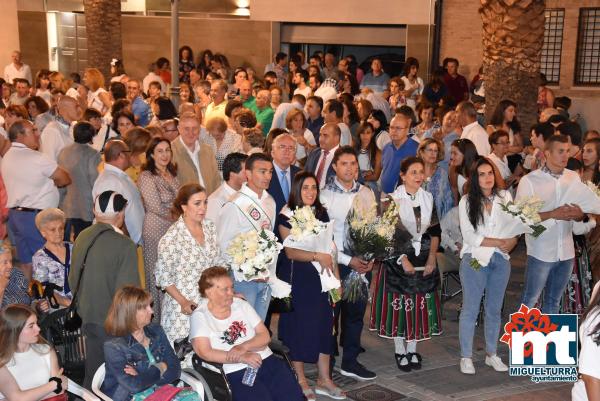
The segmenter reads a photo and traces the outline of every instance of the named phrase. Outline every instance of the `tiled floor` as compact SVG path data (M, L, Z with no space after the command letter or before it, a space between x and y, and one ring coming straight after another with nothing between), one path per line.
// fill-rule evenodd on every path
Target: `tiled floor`
M477 327L474 345L474 358L477 374L473 376L462 375L459 370L459 353L457 312L460 301L460 296L445 304L444 334L431 340L419 343L418 350L424 357L422 370L405 373L398 370L394 360L393 341L381 338L365 330L362 337L363 346L368 350L359 357L360 361L379 375L374 382L359 382L352 380L346 380L340 383L348 393L349 399L357 401L367 400L372 401L454 400L467 401L492 400L497 401L570 401L571 384L560 383L546 384L534 384L527 378L511 377L507 374L498 373L483 364L485 355L482 328ZM525 257L524 244L520 243L511 260L513 268L506 296L503 323L507 320L510 313L516 311L522 288ZM502 343L499 347L499 355L508 363L507 346ZM316 375L315 366L307 366L308 377ZM327 396L319 396L317 400L328 400ZM271 326L276 326L276 320ZM336 374L334 378L341 377Z

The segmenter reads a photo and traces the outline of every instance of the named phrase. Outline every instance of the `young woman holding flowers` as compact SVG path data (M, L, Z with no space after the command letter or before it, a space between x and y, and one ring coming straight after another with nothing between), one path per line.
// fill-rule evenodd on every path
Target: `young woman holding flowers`
M315 400L315 393L308 385L304 372L304 363L317 363L319 374L316 387L316 392L337 399L346 399L345 394L330 380L330 356L332 352L331 334L333 327L333 308L329 301L328 292L323 292L318 272L311 262L316 261L331 274L339 278L339 273L331 255L327 253L311 252L294 248L284 247L285 253L280 256L278 268L278 276L292 285L291 295L293 311L280 314L278 336L290 350L290 357L297 373L300 386L308 400ZM319 200L319 188L315 175L309 172L301 172L296 175L292 184L289 200L277 218L276 226L282 239L285 240L290 234L292 227L290 221L293 211L306 206L311 207L316 219L322 222L329 222L329 216Z
M509 253L517 243L517 237L507 239L491 238L490 235L501 210L500 206L512 200L510 193L498 188L492 163L484 157L478 157L470 173L468 194L462 197L459 204L460 225L463 238L463 245L460 255L462 259L460 267L460 275L463 292L463 305L460 316L459 335L461 350L460 371L465 374L475 374L472 358L472 350L475 325L482 297L485 291L485 318L486 364L501 372L509 369L496 354L497 346L501 324L501 309L510 273ZM479 247L493 247L494 252L487 266L476 268L472 265L472 252Z
M436 273L436 256L441 234L432 195L421 188L425 178L424 163L419 157L409 157L402 162L400 174L403 184L397 188L391 196L398 208L400 222L411 238L407 245L398 244L395 250L397 256L385 261L377 277L374 300L371 311L370 330L376 330L380 336L394 339L396 361L399 369L407 372L412 369L421 369L421 355L416 352L417 341L430 339L432 335L438 335L442 333L441 320L441 307L438 293L435 288L440 279Z

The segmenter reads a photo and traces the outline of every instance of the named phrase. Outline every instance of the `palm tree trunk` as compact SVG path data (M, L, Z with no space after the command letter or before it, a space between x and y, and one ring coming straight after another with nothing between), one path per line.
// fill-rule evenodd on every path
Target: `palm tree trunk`
M537 97L539 81L540 59L544 36L544 22L545 0L481 0L481 6L479 10L483 21L483 61L485 78L486 118L489 121L499 101L503 99L513 100L518 106L519 119L525 133L537 120Z
M121 15L121 0L84 0L84 7L87 35L88 57L88 67L98 68L104 75L106 79L110 78L110 61L114 58L122 59Z

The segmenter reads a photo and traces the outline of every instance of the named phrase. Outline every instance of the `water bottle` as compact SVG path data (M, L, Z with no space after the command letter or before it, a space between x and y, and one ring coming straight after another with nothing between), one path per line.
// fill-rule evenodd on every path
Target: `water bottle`
M252 387L254 384L257 375L258 369L259 368L254 368L249 365L248 365L246 369L242 380L242 384Z

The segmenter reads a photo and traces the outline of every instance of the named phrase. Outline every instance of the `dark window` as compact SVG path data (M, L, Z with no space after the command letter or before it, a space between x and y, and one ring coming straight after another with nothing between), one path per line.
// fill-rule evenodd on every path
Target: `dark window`
M600 85L600 8L581 8L579 18L577 53L575 69L575 85L583 85L596 86Z
M562 46L563 35L564 17L565 12L564 9L546 9L545 14L545 22L544 41L541 56L541 72L544 73L549 84L558 84L560 77L560 70Z

